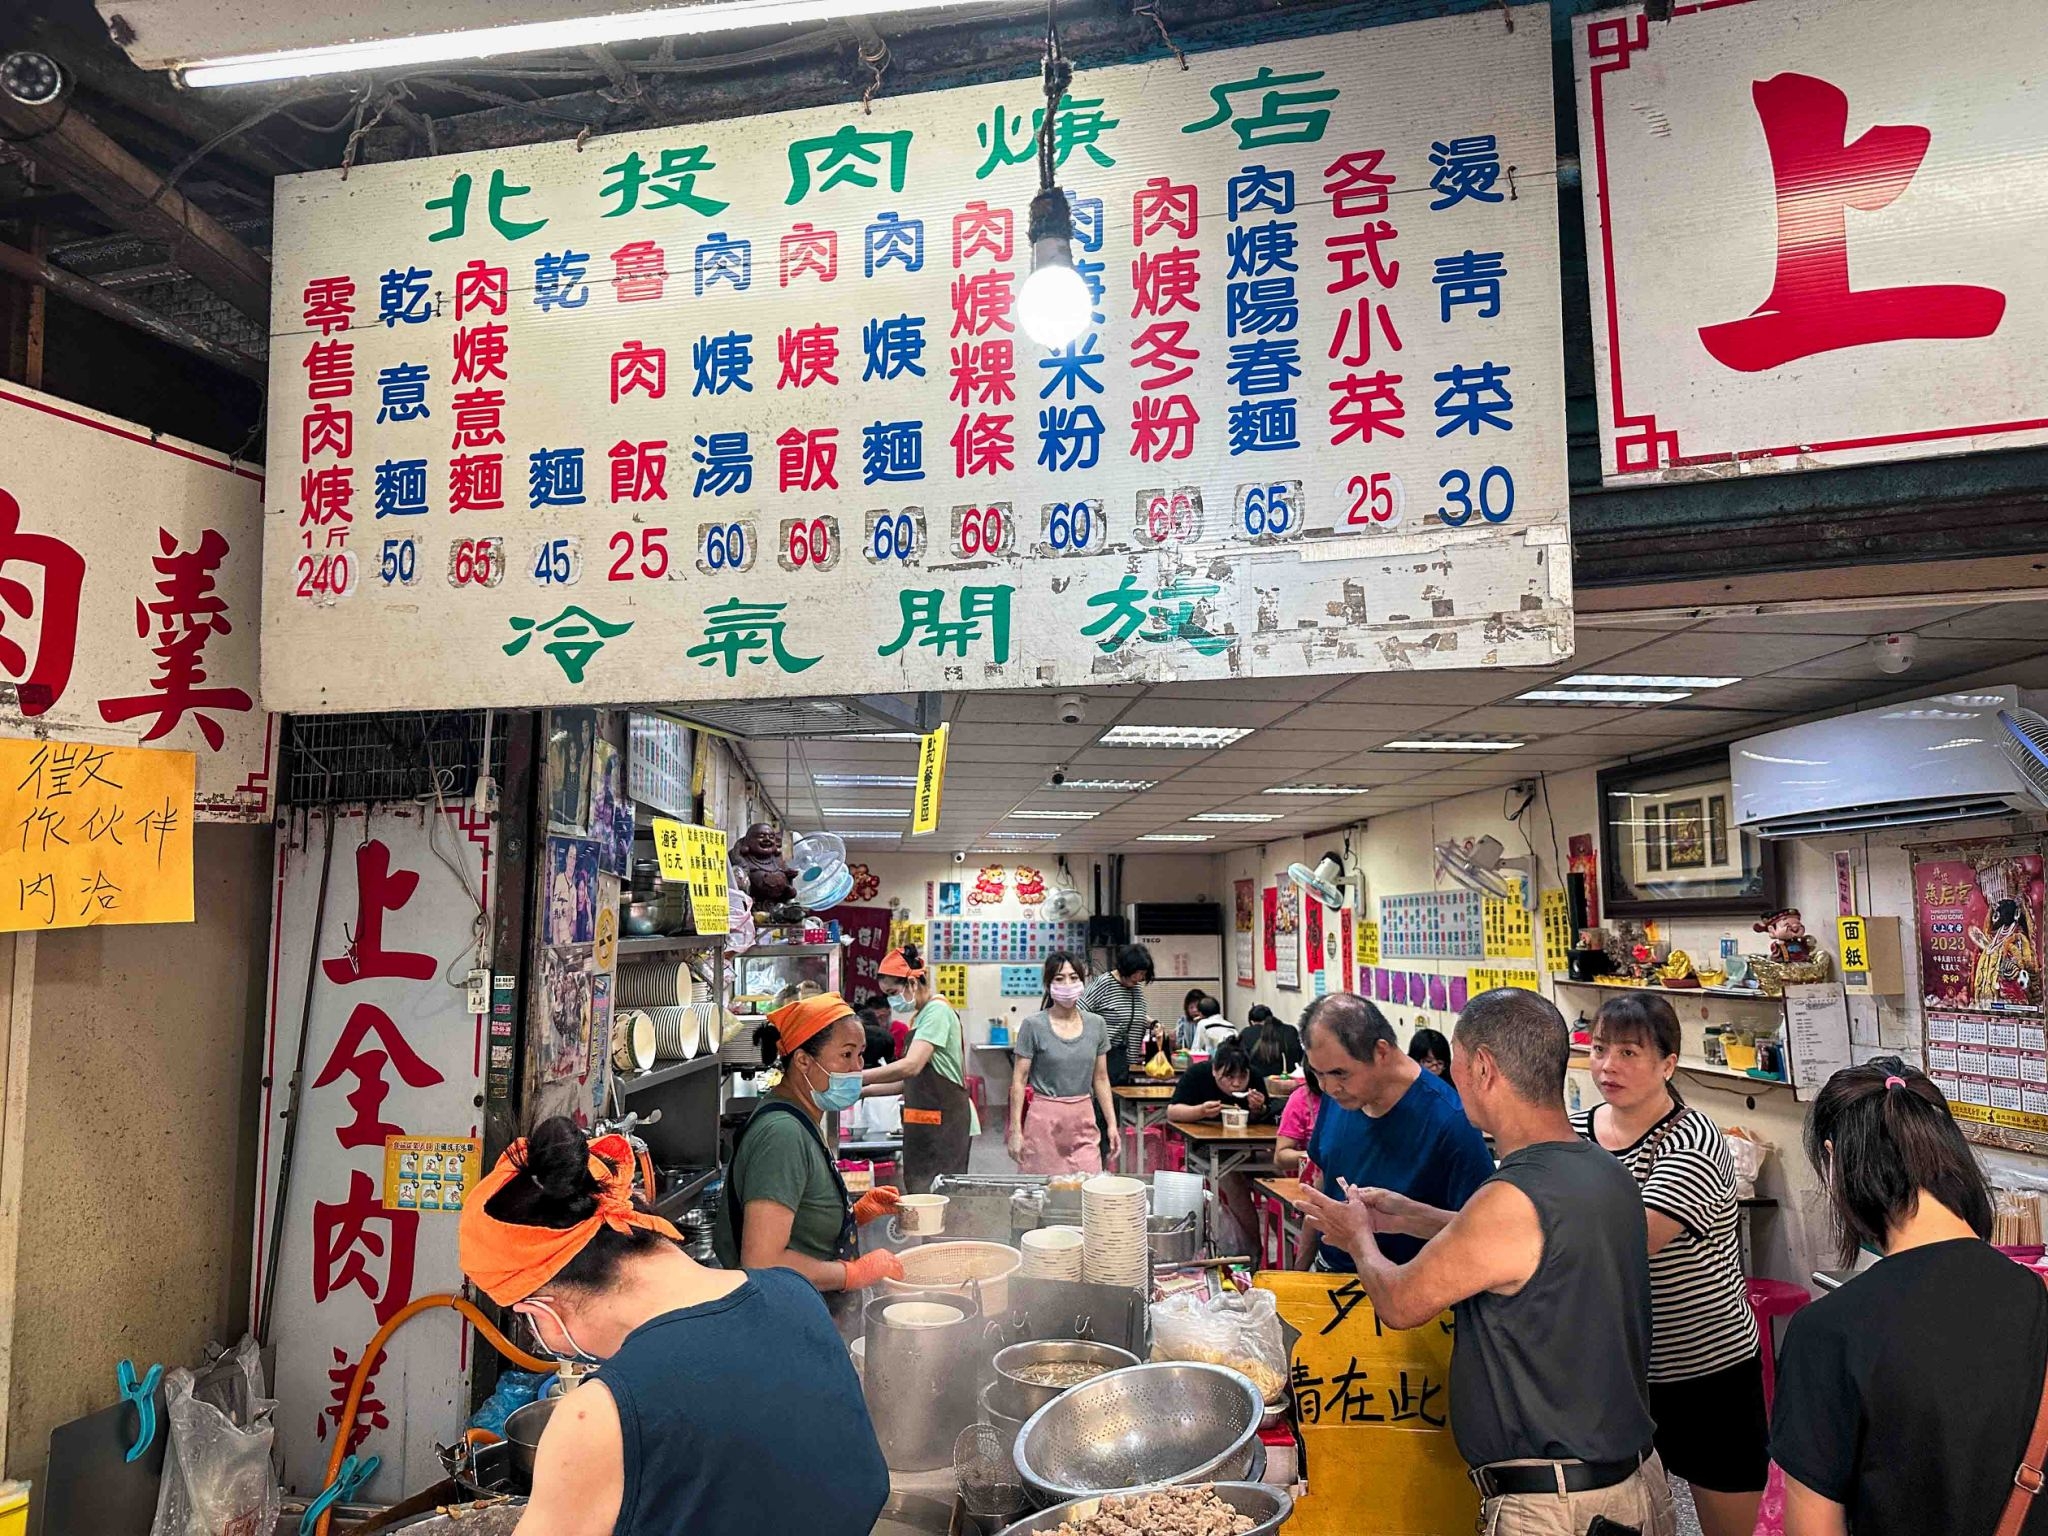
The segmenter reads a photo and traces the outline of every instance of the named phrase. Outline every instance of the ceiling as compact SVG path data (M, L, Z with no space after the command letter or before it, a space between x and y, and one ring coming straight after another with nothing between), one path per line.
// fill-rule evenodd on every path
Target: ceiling
M1928 692L1959 678L2048 687L2048 602L2007 602L1970 606L1872 608L1841 602L1823 611L1701 618L1672 614L1597 615L1577 628L1577 656L1558 670L1411 671L1091 691L1084 724L1058 725L1053 692L1027 691L949 695L944 703L951 730L941 824L935 837L907 839L908 787L830 787L814 781L838 775L912 776L917 764L915 740L749 741L742 749L791 827L861 834L850 850L863 854L914 846L941 851L1214 853L1317 832L1519 780L1750 735L1785 721ZM1739 675L1743 681L1651 707L1516 703L1517 695L1586 673ZM1220 750L1100 746L1100 737L1115 725L1250 726L1250 734ZM1498 752L1385 751L1386 742L1439 736L1507 738L1525 745ZM1867 644L1872 634L1912 632L1918 658L1905 676L1881 674ZM1157 787L1135 793L1051 787L1056 768L1072 779L1153 780ZM1362 793L1312 797L1261 793L1272 786L1300 783L1360 786ZM1246 824L1190 822L1203 813L1261 814L1281 819ZM1093 819L1068 821L1016 815L1036 811L1096 811ZM1208 837L1205 842L1140 842L1148 833ZM1028 840L998 837L999 831L1057 834ZM902 813L855 817L844 808Z

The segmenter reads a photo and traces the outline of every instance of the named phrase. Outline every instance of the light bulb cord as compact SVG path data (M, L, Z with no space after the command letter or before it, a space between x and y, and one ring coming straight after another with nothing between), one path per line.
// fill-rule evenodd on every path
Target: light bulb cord
M1042 193L1052 190L1056 183L1055 147L1054 140L1056 119L1064 96L1073 81L1073 66L1063 53L1057 28L1057 0L1048 0L1046 46L1043 66L1043 83L1046 100L1046 107L1039 134L1038 154Z

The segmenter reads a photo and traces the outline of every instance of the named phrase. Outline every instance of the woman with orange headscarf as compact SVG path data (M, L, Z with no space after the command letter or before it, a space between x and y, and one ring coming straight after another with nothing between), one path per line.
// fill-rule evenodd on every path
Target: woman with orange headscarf
M888 1475L851 1361L814 1289L786 1270L718 1271L696 1264L681 1248L675 1228L632 1198L632 1145L616 1134L588 1141L571 1120L557 1116L509 1149L465 1204L459 1230L461 1267L481 1292L525 1318L542 1352L600 1368L559 1402L541 1437L521 1536L665 1536L684 1530L709 1536L740 1536L760 1529L763 1488L774 1488L778 1521L809 1536L868 1536L888 1497ZM804 1435L787 1433L794 1403L803 1404Z
M713 1240L721 1263L733 1267L790 1269L826 1296L836 1315L847 1311L859 1292L885 1278L902 1278L902 1264L888 1251L859 1255L858 1227L895 1212L897 1190L881 1186L852 1201L824 1136L825 1113L848 1108L860 1097L865 1034L857 1015L838 993L817 993L773 1010L759 1033L764 1062L780 1066L781 1080L757 1107L735 1142L715 1223Z
M980 1132L979 1118L964 1085L964 1036L958 1014L934 991L928 966L917 944L891 950L879 967L879 983L889 999L892 1017L911 1021L911 1036L901 1059L865 1071L866 1095L903 1094L903 1166L905 1187L913 1193L928 1193L936 1176L966 1173L973 1137Z

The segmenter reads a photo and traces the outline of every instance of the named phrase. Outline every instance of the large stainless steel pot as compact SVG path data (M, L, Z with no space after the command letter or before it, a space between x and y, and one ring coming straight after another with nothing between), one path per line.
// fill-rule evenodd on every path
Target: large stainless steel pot
M523 1484L530 1486L540 1439L548 1421L561 1399L557 1396L538 1399L521 1407L508 1416L505 1425L505 1437L510 1446L513 1469Z
M1034 1340L1012 1345L997 1352L991 1363L996 1376L1003 1385L1004 1403L1015 1411L1019 1419L1025 1418L1069 1388L1028 1381L1020 1372L1039 1365L1081 1363L1101 1367L1097 1374L1142 1363L1137 1356L1126 1350L1091 1341L1067 1340Z
M899 1472L924 1471L951 1465L954 1442L963 1427L976 1420L978 1384L986 1374L991 1345L988 1327L974 1298L945 1292L880 1295L867 1302L863 1312L865 1339L864 1394L888 1467Z

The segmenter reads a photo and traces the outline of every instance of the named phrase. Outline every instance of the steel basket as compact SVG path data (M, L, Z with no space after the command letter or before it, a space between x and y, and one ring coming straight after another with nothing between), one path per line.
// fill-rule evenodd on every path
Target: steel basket
M1242 1373L1214 1365L1178 1362L1142 1365L1114 1371L1069 1390L1035 1412L1020 1432L1014 1457L1027 1488L1042 1505L1151 1486L1240 1479L1251 1471L1263 1407L1258 1389Z

